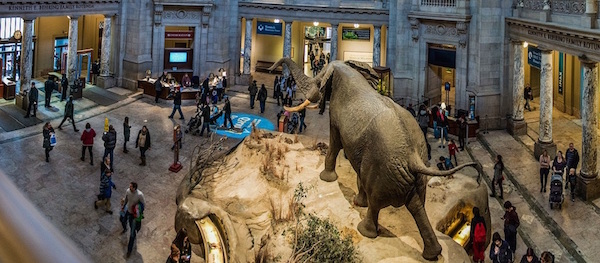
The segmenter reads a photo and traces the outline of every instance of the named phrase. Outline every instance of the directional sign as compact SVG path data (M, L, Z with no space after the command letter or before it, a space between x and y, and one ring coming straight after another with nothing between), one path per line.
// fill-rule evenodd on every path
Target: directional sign
M242 113L232 113L231 117L234 124L235 130L217 129L216 132L217 134L233 138L240 139L244 138L250 134L252 129L252 123L254 123L257 128L265 130L270 130L275 131L275 126L272 122L267 119L260 116ZM223 115L217 119L217 126L223 125L224 115Z
M259 21L257 23L257 31L256 29L257 34L269 35L280 36L282 35L282 24L280 23L275 23Z

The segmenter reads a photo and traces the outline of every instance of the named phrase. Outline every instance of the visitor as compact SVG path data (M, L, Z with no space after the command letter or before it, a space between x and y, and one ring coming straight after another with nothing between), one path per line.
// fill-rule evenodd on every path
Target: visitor
M493 242L489 252L489 256L492 262L493 263L508 263L512 262L512 253L507 242L501 239L499 232L494 232L492 238Z
M81 161L85 161L85 151L87 147L90 157L90 165L94 166L93 165L93 153L92 149L94 142L94 138L96 135L95 131L91 127L90 123L86 123L85 128L80 138L82 142L82 144Z
M146 154L145 156L146 151L151 149L151 137L149 131L145 125L144 125L140 131L139 130L138 135L136 139L136 143L135 148L139 147L140 151L140 157L141 161L139 165L141 166L145 166L146 164Z
M54 77L51 75L50 74L44 85L45 97L45 106L46 108L50 108L51 106L51 97L52 91L56 89L56 84L53 79Z
M569 143L569 148L565 151L566 167L566 171L568 171L572 168L577 169L577 168L579 161L579 156L578 152L574 147L573 143ZM568 189L569 184L569 180L567 180L565 185L565 189Z
M429 121L429 113L425 105L420 105L419 107L419 111L417 119L419 124L419 126L422 131L424 136L427 137L427 133Z
M232 122L231 115L231 106L229 98L226 94L224 97L225 101L225 104L223 110L224 111L223 126L221 127L225 128L227 127L227 123L229 120L230 125L230 129L233 129L234 127L233 120Z
M439 148L445 148L445 145L448 141L448 123L446 107L444 103L442 103L442 104L438 111L436 115L437 117L437 125L439 130L440 136L440 143Z
M544 149L542 155L541 154L539 159L540 167L540 192L546 192L546 188L550 166L550 158L547 153L547 150Z
M111 205L110 200L112 193L112 189L116 189L115 185L112 181L112 172L110 169L106 169L102 175L99 190L98 200L94 202L94 208L96 209L100 206L104 206L106 212L112 215L113 213L111 209Z
M416 112L413 107L412 103L409 103L408 107L406 108L408 112L409 111L412 116L415 117L417 116Z
M126 191L124 200L124 204L121 210L125 211L125 220L123 220L122 225L123 229L122 233L125 233L127 230L127 223L129 224L130 230L130 234L127 251L127 256L128 258L131 254L137 233L140 229L141 225L141 220L143 217L143 212L145 209L145 199L143 193L139 190L136 182L131 182L128 189Z
M561 151L558 151L558 152L553 162L552 168L553 172L553 174L560 174L561 176L564 174L564 170L566 166L566 160L565 160Z
M182 78L181 83L181 84L183 88L188 88L192 86L192 83L190 78L186 72Z
M222 100L224 92L223 80L219 77L217 77L216 90L219 103Z
M293 102L293 90L291 86L291 79L287 84L285 96L285 103L283 103L289 107L291 107Z
M107 169L109 169L114 172L114 171L111 166L110 157L106 156L108 157L103 158L104 161L101 164L101 169L100 167L101 173L101 177Z
M464 151L466 143L465 142L467 132L467 128L468 128L466 119L464 114L461 114L458 120L458 129L459 129L458 133L459 145L460 151Z
M520 263L538 263L540 262L538 258L535 254L534 250L531 248L527 248L526 254L522 256Z
M504 166L503 162L502 157L501 155L497 155L495 160L494 169L494 175L492 181L492 192L491 197L495 197L496 195L496 186L497 184L500 191L499 199L503 199L503 185L502 185L504 178L503 174Z
M256 95L258 91L258 86L257 88L256 80L253 80L248 89L250 96L250 108L253 109L254 109L254 103Z
M75 132L79 132L79 131L76 127L74 120L74 110L73 97L71 94L65 105L64 113L64 117L58 127L59 130L62 130L62 124L68 119L70 119L73 126Z
M117 138L117 134L116 131L112 125L109 125L109 130L103 134L102 139L104 142L105 152L104 150L103 158L110 156L110 163L114 166L114 149L116 145ZM114 167L113 168L112 166L113 170L114 172Z
M100 71L100 64L98 59L97 59L92 64L91 77L91 83L94 85L96 85L97 81L97 76L99 75Z
M178 111L180 116L179 120L183 120L184 118L181 108L181 93L179 89L175 89L174 99L173 104L173 108L171 114L167 117L171 119L172 119L176 111Z
M299 133L302 133L303 129L306 130L307 126L305 123L306 112L306 108L304 106L299 112L299 120L300 118L299 127Z
M268 94L267 96L267 91L265 86L266 85L262 84L259 92L258 93L257 100L259 101L260 109L260 113L264 113L265 109L266 101Z
M128 153L127 147L127 143L130 139L130 131L131 127L129 124L129 118L126 116L124 119L123 126L124 144L123 152L126 153Z
M571 183L570 184L571 186L570 193L571 191L571 199L573 203L575 200L575 193L576 181L577 177L575 168L570 168L569 171L569 173L567 177L567 184Z
M279 84L279 76L275 76L275 79L273 85L274 83L273 87L274 91L273 95L273 99L276 99L278 86Z
M484 262L485 258L484 259L485 246L487 229L485 219L480 215L480 211L478 207L473 207L472 211L473 215L470 226L471 226L470 235L473 239L472 238L473 261L476 263Z
M182 263L186 263L190 262L191 258L191 245L188 239L187 232L187 231L184 227L177 232L176 238L173 241L171 245L172 249L175 248L180 252L180 262Z
M529 103L531 99L532 101L533 99L532 89L529 84L527 84L524 90L525 105L524 108L530 111L531 111L531 108Z
M27 114L23 117L28 118L31 116L36 117L37 106L38 100L38 91L36 87L35 86L35 82L31 82L31 86L29 91L28 94L28 105ZM33 109L33 115L30 114L32 109Z
M43 128L43 147L45 150L45 161L49 163L49 152L54 149L52 148L54 147L52 142L51 141L51 137L55 136L55 133L53 128L50 123L51 122L46 122Z
M66 74L62 74L61 85L61 98L60 100L61 102L67 98L67 90L69 85L68 80Z
M207 131L207 137L211 136L210 135L210 114L210 108L207 104L203 104L205 105L202 108L202 113L203 121L202 128L200 134L200 136L202 136L204 132L205 128Z
M454 158L455 166L458 166L456 155L457 147L453 139L451 139L450 142L450 144L448 144L449 157L450 161Z
M554 258L555 259L554 255L550 252L549 251L545 251L541 253L540 260L541 263L553 263L555 262Z
M504 230L505 238L508 243L513 255L516 251L517 243L517 229L520 224L518 215L515 208L509 200L504 203L505 213L502 218L504 221Z

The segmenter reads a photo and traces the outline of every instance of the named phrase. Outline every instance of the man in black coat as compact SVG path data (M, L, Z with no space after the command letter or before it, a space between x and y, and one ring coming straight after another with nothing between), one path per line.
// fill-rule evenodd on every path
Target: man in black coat
M264 114L266 101L268 94L267 96L267 91L265 86L266 85L262 84L259 92L258 93L257 99L258 99L260 107L260 112Z
M56 89L56 85L53 79L54 77L51 75L50 75L45 83L44 89L45 93L45 107L47 108L51 107L50 103L51 99L51 94L54 89Z
M210 131L210 108L208 104L204 104L204 105L202 108L203 125L200 134L200 136L202 136L205 129L207 129L207 137L209 137Z
M117 136L116 131L112 125L109 125L109 130L103 134L102 139L104 142L105 151L103 157L102 156L103 161L109 154L110 156L110 163L112 167L113 171L115 169L114 166L113 155L114 157L114 149L116 145Z
M62 101L66 99L67 98L68 80L65 73L64 75L63 73L61 81L61 97L60 101Z
M181 117L179 119L183 120L184 118L181 108L181 93L179 89L180 88L175 88L175 91L173 108L172 113L168 117L172 119L177 109Z
M233 129L234 127L233 120L232 122L231 115L231 107L230 102L227 95L224 96L225 102L225 104L223 109L224 113L224 120L223 127L227 127L227 123L229 120L230 125L230 129Z
M254 109L254 103L256 95L258 91L258 86L257 88L256 80L253 80L253 81L248 88L248 89L250 96L250 105L251 109Z
M24 117L27 118L30 116L36 117L37 104L38 100L38 91L36 87L34 82L32 82L31 85L31 87L28 93L28 99L29 103L27 113ZM33 115L30 114L30 113L33 108Z
M74 107L72 94L67 101L67 102L65 105L64 117L58 127L59 130L62 130L61 125L68 119L72 120L71 121L75 132L76 132L80 131L76 128L73 116L74 116Z

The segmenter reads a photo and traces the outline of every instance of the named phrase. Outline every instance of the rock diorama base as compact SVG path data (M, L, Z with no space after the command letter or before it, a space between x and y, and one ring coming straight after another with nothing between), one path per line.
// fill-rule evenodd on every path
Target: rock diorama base
M379 236L374 239L363 237L357 230L357 225L365 216L367 208L354 206L352 201L357 192L356 175L343 153L339 154L336 170L339 176L338 181L326 182L319 179L319 174L323 169L327 145L302 136L256 130L232 152L204 169L190 172L181 184L175 221L176 229L184 227L188 230L189 240L194 244L194 252L202 259L213 244L207 246L197 226L202 218L218 218L218 225L222 226L221 235L229 262L255 262L260 258L266 262L286 262L292 253L293 241L293 228L296 224L294 197L294 192L300 182L306 189L306 197L302 199L304 213L327 219L335 225L343 236L350 236L362 262L431 262L422 258L423 242L413 218L405 206L398 208L388 207L382 210L379 219ZM485 185L479 185L474 178L456 173L452 178L434 178L429 181L425 206L431 223L443 250L441 255L436 262L471 262L464 248L447 235L437 230L449 228L457 219L464 218L466 222L470 222L472 206L479 206L486 221L490 226L487 192ZM202 179L196 186L188 184L200 174Z

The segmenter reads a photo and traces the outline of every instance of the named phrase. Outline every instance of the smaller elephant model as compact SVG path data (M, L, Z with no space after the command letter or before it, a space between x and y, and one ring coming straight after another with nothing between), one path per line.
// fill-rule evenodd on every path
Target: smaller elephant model
M351 165L357 174L358 192L354 199L355 204L363 207L368 206L367 216L358 225L359 232L365 237L374 238L378 236L378 216L381 209L391 205L395 207L406 206L415 220L423 240L424 248L422 255L425 259L434 260L440 255L442 250L427 216L424 206L428 176L448 176L467 166L473 166L480 170L475 163L467 163L447 171L441 171L427 167L427 144L418 124L411 114L387 97L380 95L374 88L377 82L377 73L365 63L353 61L332 61L314 78L306 76L300 67L288 58L283 58L271 67L273 69L282 64L287 65L295 80L299 90L305 94L307 100L299 106L286 109L290 111L298 111L312 103L322 103L330 94L330 146L325 159L325 168L320 175L321 179L328 182L335 181L338 177L335 171L337 154L343 148Z

